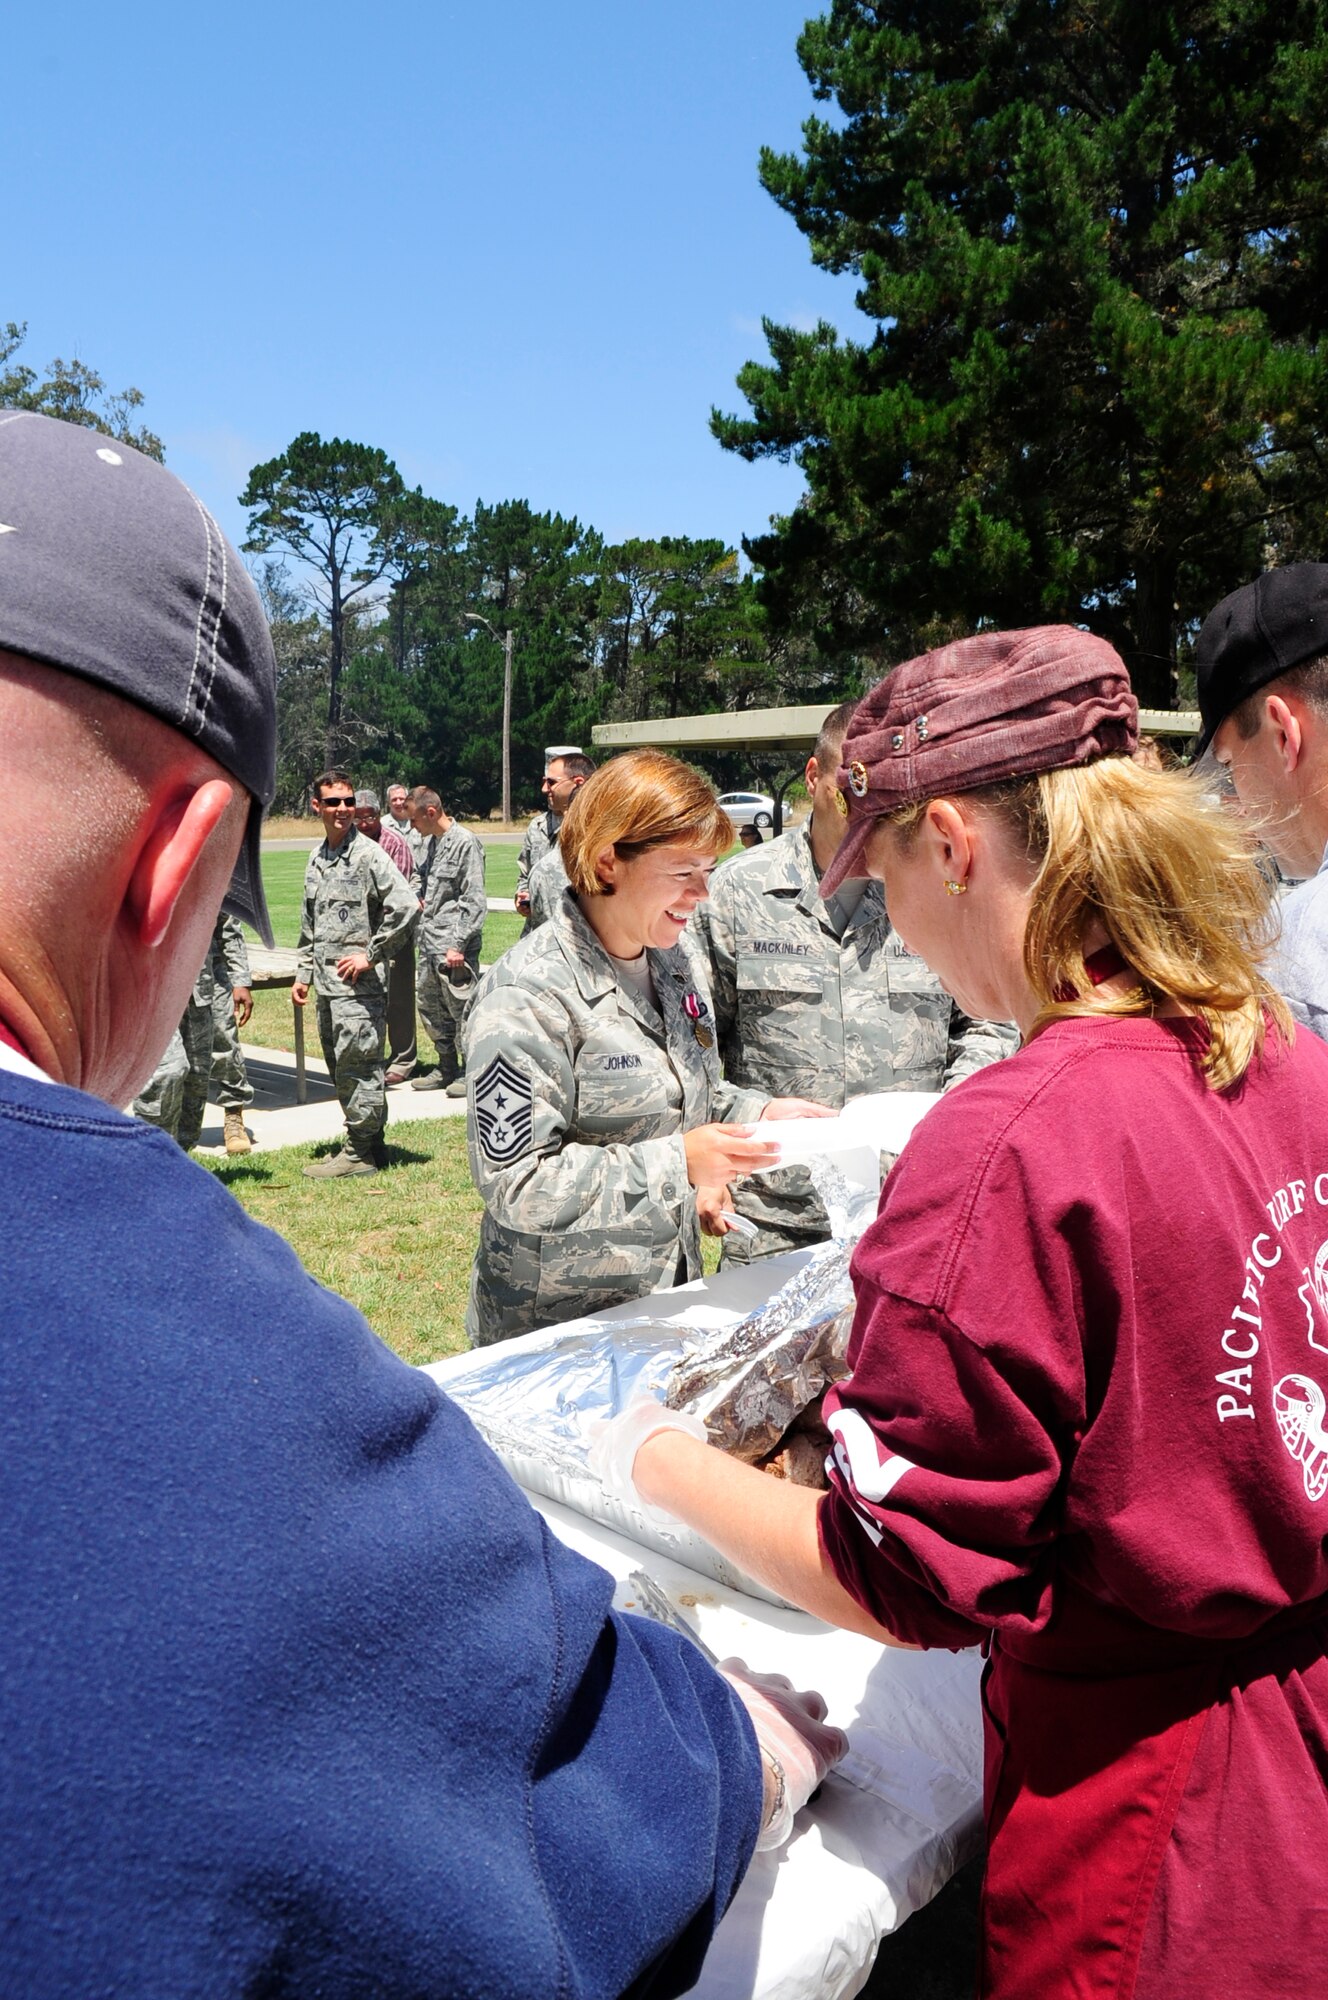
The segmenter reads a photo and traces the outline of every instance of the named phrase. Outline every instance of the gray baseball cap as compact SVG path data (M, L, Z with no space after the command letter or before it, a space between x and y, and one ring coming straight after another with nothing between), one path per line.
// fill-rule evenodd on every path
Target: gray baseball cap
M0 647L98 683L148 711L198 744L245 787L252 799L246 836L223 908L251 924L269 948L273 942L260 873L260 823L275 791L275 662L268 625L256 590L240 559L200 501L161 464L98 432L34 413L0 410Z

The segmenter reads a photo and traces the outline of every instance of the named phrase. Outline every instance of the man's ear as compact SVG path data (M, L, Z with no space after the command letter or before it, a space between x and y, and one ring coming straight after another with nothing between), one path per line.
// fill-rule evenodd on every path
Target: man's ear
M1274 733L1274 742L1285 773L1288 777L1295 771L1302 758L1304 737L1301 720L1295 709L1277 695L1269 695L1266 700L1266 714Z
M209 840L225 814L236 790L226 780L212 779L192 789L176 790L159 808L150 833L135 862L127 886L124 907L142 945L151 949L160 944L168 929L182 893Z

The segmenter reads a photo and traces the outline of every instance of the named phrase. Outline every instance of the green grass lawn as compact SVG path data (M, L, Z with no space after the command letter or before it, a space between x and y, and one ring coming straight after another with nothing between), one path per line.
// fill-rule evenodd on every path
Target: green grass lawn
M233 1161L198 1156L253 1216L282 1235L317 1281L351 1301L398 1356L417 1366L464 1349L464 1313L482 1206L470 1180L463 1119L411 1121L389 1126L386 1137L390 1169L375 1176L324 1182L305 1180L300 1169L312 1159L333 1151L339 1140L258 1153ZM703 1238L705 1271L718 1268L719 1243Z
M264 891L277 945L292 948L298 943L301 915L302 891L307 855L299 851L274 851L264 849L261 856Z
M490 896L510 899L515 896L519 847L512 842L485 844L485 869L486 893Z
M335 1149L339 1141L258 1153L238 1161L202 1160L252 1215L284 1236L315 1278L356 1305L387 1344L412 1365L442 1358L465 1347L462 1323L481 1210L467 1166L464 1120L413 1121L390 1127L386 1136L391 1169L376 1176L327 1182L304 1180L300 1169L312 1159Z
M307 856L302 851L265 849L262 854L262 869L265 893L277 945L294 948L298 941L301 916L302 889ZM481 955L482 963L490 963L513 943L521 931L521 920L514 911L489 913ZM492 896L511 896L515 891L517 848L510 846L490 848L486 871L486 891Z

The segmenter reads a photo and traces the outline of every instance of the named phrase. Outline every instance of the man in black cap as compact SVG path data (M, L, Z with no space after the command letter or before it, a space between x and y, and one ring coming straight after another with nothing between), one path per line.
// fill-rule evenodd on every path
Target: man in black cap
M555 1541L469 1423L428 1378L403 1363L165 1135L117 1110L145 1083L179 1019L223 900L271 942L258 867L258 829L275 773L275 662L254 584L204 508L163 466L78 426L0 410L0 959L0 1215L6 1327L0 1346L0 1686L0 1921L6 1994L93 1994L403 1996L676 1994L695 1983L705 1949L762 1829L775 1842L843 1744L814 1704L715 1673L686 1638L611 1609L611 1578ZM71 809L55 827L34 814L42 772L59 768Z
M1256 819L1258 834L1288 877L1303 878L1281 903L1281 939L1268 973L1305 1024L1328 1037L1328 677L1328 564L1304 563L1267 571L1223 600L1203 623L1196 656L1198 698L1204 727L1199 751L1209 748L1229 774L1240 802Z

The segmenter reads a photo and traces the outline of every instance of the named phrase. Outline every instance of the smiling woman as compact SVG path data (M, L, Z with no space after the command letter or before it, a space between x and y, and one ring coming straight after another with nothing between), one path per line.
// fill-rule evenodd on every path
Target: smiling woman
M683 934L732 829L704 778L658 751L641 751L615 759L595 773L568 808L559 842L570 885L547 923L517 944L483 980L466 1027L471 1169L485 1206L467 1316L471 1344L482 1344L571 1318L701 1274L696 1190L773 1163L777 1148L746 1121L806 1112L814 1107L738 1089L721 1079L705 971Z
M694 907L705 898L717 855L732 843L732 825L707 781L688 765L657 751L639 751L612 760L584 786L568 808L559 842L570 886L605 949L618 960L636 960L647 947L662 949L675 945Z

